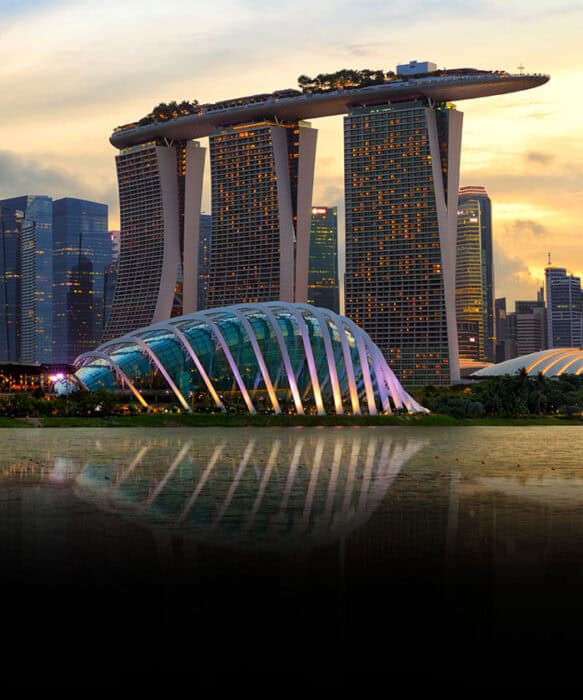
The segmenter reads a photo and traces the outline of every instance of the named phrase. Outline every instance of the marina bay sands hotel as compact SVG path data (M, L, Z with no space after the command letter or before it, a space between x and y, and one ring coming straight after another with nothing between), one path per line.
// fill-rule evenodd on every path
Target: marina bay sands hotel
M306 302L307 296L309 247L317 131L304 120L344 114L346 237L345 313L377 343L398 378L406 384L448 384L459 378L455 299L456 222L463 115L451 102L529 89L547 82L548 76L464 69L439 71L434 64L413 62L397 68L397 73L368 72L366 81L352 78L344 70L317 83L307 78L300 90L290 89L211 104L173 103L134 124L118 127L109 140L121 152L116 156L121 213L121 245L118 283L104 339L117 338L139 327L198 310L197 288L200 214L205 152L196 139L209 137L212 199L212 239L207 307L266 301Z

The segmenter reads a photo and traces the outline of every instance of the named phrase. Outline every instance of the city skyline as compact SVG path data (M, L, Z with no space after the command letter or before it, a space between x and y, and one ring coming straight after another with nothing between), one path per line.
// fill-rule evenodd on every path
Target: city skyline
M197 98L201 102L295 86L297 76L345 67L390 69L413 58L435 61L439 67L472 67L518 71L550 73L552 79L543 91L463 101L465 118L460 185L484 185L492 197L496 294L510 300L533 297L543 278L548 249L557 265L568 265L570 273L582 274L583 254L570 247L580 225L583 155L576 129L581 78L576 74L577 21L583 11L572 3L559 8L551 2L511 2L504 5L504 30L500 31L501 4L494 2L465 2L462 16L460 3L419 2L414 16L398 1L387 8L376 2L343 3L338 13L327 2L309 10L315 36L303 38L293 28L309 7L301 2L280 5L277 19L265 13L258 3L219 2L211 9L184 2L169 2L162 9L149 2L127 3L120 9L107 0L97 9L84 2L0 2L5 14L2 47L10 67L0 79L11 99L0 120L0 130L8 147L0 151L0 188L5 198L25 191L90 198L110 205L112 229L118 227L118 201L109 135L116 125L134 119L162 100ZM339 209L339 236L344 234L344 204L342 194L342 124L326 117L312 123L319 132L314 200ZM176 41L169 45L158 36L160 24L178 14L184 18ZM34 48L16 63L13 58L23 41ZM202 209L210 210L210 178L206 177ZM415 33L416 42L401 39L404 26ZM268 30L275 23L291 27L276 35ZM476 47L476 31L484 42ZM88 36L99 35L99 41L87 41ZM358 11L358 29L352 20Z

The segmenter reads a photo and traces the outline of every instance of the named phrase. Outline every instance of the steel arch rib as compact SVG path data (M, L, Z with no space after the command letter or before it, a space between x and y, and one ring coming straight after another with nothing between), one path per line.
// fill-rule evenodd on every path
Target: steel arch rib
M288 377L288 381L296 409L297 415L303 415L304 411L299 390L286 343L276 317L269 307L266 305L258 309L270 322L280 348L283 363Z
M269 374L268 369L251 324L239 306L226 307L231 310L240 321L246 331L254 351L274 410L278 414L282 412Z
M369 346L369 351L371 355L377 386L382 407L385 413L392 413L389 398L383 364L384 364L384 358L380 355L380 351L371 343Z
M207 313L202 313L201 315L215 335L223 351L233 373L233 375L245 402L250 413L255 415L256 411L232 355L226 342L218 326L215 321L211 319Z
M164 377L170 387L186 411L192 412L191 408L178 387L172 379L152 348L140 337L136 335L137 336L127 336L121 339L124 342L131 340L136 343L139 347L143 349L154 362Z
M324 315L333 323L337 330L340 338L347 378L353 414L357 415L361 414L360 404L350 349L344 327L340 327L336 319L340 317L333 315L329 310L323 310Z
M368 364L367 351L364 340L364 333L353 321L346 317L340 317L342 321L346 325L354 337L358 350L368 407L369 415L377 415L377 411L373 388Z
M149 405L141 395L129 378L117 363L108 355L104 352L97 350L95 350L79 355L75 362L82 359L87 358L96 357L104 360L111 366L115 373L120 375L122 377L122 381L126 383L134 395L145 408L149 408Z
M226 410L222 402L197 354L186 336L177 325L169 323L156 324L156 328L166 329L172 332L178 339L187 351L194 363L202 379L217 407L224 411ZM185 323L190 321L185 321Z
M295 318L299 328L303 344L307 362L317 409L319 415L324 415L325 413L319 381L317 375L317 371L308 329L304 319L299 310L291 306L284 303L275 303L279 308L283 308Z
M338 376L329 328L324 315L319 308L302 304L298 304L299 307L313 314L316 318L320 326L325 348L333 393L335 410L338 415L343 414L342 396Z

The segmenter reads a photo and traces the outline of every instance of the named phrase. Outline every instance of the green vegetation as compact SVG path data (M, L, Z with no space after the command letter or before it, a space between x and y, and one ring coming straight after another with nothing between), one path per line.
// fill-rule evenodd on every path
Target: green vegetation
M163 102L155 106L149 114L139 120L138 125L142 126L153 123L168 120L173 118L197 113L199 110L199 104L197 100L190 101L184 100L179 103L172 101L168 103Z
M540 373L536 378L529 378L525 370L521 370L517 375L497 377L474 384L440 388L430 386L409 390L420 403L434 412L445 414L457 418L508 418L550 416L578 417L583 411L583 376L563 375L555 379L549 379Z
M298 85L304 93L318 93L341 89L360 88L375 85L383 84L392 80L396 77L393 71L386 72L379 70L364 69L360 70L348 69L343 69L329 74L319 74L314 78L304 75L298 76Z
M163 391L153 412L145 412L138 404L125 402L128 398L103 390L92 392L78 391L63 397L48 397L21 392L0 398L0 427L24 427L28 426L65 427L117 426L122 427L198 427L221 426L227 427L262 426L266 427L301 426L417 426L488 425L568 425L583 423L583 376L564 375L556 379L548 379L541 374L531 379L523 370L516 375L494 378L470 385L466 384L449 387L426 387L409 389L410 393L423 405L430 409L431 414L409 415L405 413L376 416L329 415L321 416L312 414L301 416L285 413L277 415L267 412L251 416L244 405L231 405L228 413L217 412L204 398L193 397L200 412L192 413L181 412L170 396ZM149 400L156 400L154 394Z

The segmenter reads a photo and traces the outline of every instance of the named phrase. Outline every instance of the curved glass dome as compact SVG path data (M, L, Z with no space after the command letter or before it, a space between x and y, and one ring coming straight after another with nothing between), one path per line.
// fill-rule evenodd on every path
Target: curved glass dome
M172 392L183 409L191 411L208 407L225 411L230 407L246 410L253 414L259 412L331 413L374 414L396 410L422 412L427 411L404 391L379 350L367 334L350 320L325 309L303 304L268 302L210 309L179 317L144 328L108 342L76 359L76 379L87 389L130 390L142 406L149 407L148 395L158 390Z
M536 377L539 373L550 378L568 374L580 375L583 371L583 350L576 348L554 348L528 354L483 368L471 374L471 378L483 378L515 374L524 368L530 377Z

